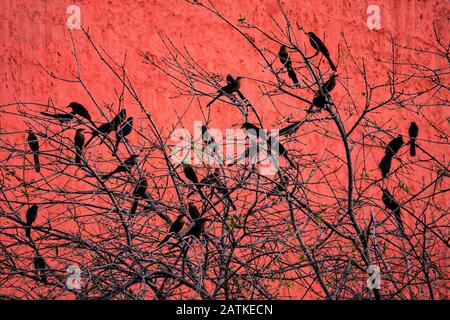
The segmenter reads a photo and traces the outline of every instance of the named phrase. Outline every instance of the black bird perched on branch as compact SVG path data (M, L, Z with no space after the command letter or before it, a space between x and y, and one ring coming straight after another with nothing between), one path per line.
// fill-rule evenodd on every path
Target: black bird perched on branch
M194 220L195 220L201 217L201 215L198 209L193 202L189 202L188 205L188 210L190 217Z
M300 127L303 122L304 121L297 121L279 130L278 134L279 136L288 135L295 133Z
M335 72L337 70L333 62L330 57L329 52L327 48L320 38L312 32L308 32L308 34L311 46L317 51L322 53L325 58L327 59L331 69Z
M227 75L227 85L223 87L218 91L218 95L211 101L210 101L206 107L208 107L218 99L225 94L226 95L231 95L231 94L239 91L241 85L241 81L242 77L236 77L236 79L234 79L231 75Z
M131 169L137 164L138 156L139 155L132 155L127 159L114 170L108 174L104 175L101 177L103 180L107 180L108 179L115 174L123 172L131 172Z
M203 150L211 150L211 154L216 153L216 155L219 151L218 147L214 139L211 135L208 128L204 125L201 126L202 135L202 139L204 146Z
M72 120L74 116L74 114L72 113L65 113L53 114L45 112L40 112L42 115L56 119L60 121L61 122L68 122Z
M321 93L319 93L315 95L312 101L312 105L310 107L307 111L307 113L309 113L313 112L314 107L316 107L322 110L325 109L327 104L331 104L330 103L325 95Z
M30 148L33 153L34 164L35 170L36 172L40 172L39 152L39 142L36 135L30 130L27 130L28 134L27 141Z
M122 140L132 132L133 121L133 117L129 117L125 122L119 129L117 132L116 137L116 142L114 150L115 154L116 153L121 140Z
M138 205L139 198L145 197L146 191L147 191L148 183L147 179L143 178L138 181L138 182L133 192L134 199L133 204L130 211L130 216L133 216L136 212Z
M278 147L278 154L284 157L289 163L292 167L296 168L296 166L292 161L288 155L288 153L287 151L281 143L277 140L274 142L272 141L272 137L269 137L267 141L268 155L271 156L272 154L273 149Z
M387 147L386 148L384 157L381 160L379 166L383 178L386 177L390 170L391 165L393 157L399 150L403 144L404 143L401 135L399 135L399 136L390 141Z
M235 205L230 196L228 187L220 180L218 176L217 177L215 181L215 187L218 192L223 196L228 204L235 210L237 209ZM218 169L216 169L216 174L218 174Z
M267 140L267 136L265 130L260 128L252 123L246 122L243 124L242 123L241 129L245 129L247 133L257 137L261 137L262 139Z
M183 170L184 174L188 180L189 179L192 182L197 186L199 182L198 179L198 178L191 164L183 163Z
M71 102L68 106L69 107L72 109L72 113L75 115L79 115L81 117L87 119L96 129L96 126L94 122L93 122L89 113L85 107L79 103L75 102Z
M292 80L295 87L299 87L300 85L296 74L292 66L292 62L291 60L288 52L285 45L280 46L279 54L279 58L281 63L286 67L288 74L289 78Z
M198 239L200 239L201 235L204 233L205 229L205 225L208 221L212 221L210 219L204 218L199 218L195 220L194 223L186 233L183 237L183 238L187 237L192 236Z
M335 88L336 84L336 79L337 75L335 74L336 73L332 74L330 78L325 82L323 84L321 87L321 91L325 94L327 94L333 90Z
M401 218L400 205L394 198L391 194L387 189L382 189L383 194L382 196L382 200L385 206L393 213L398 225L398 227L400 231L404 237L406 235L404 229L403 223Z
M186 178L192 182L197 189L199 193L203 198L204 196L204 195L201 189L201 184L200 186L198 178L197 176L192 165L185 163L183 163L183 171Z
M415 122L411 122L408 132L409 132L410 142L410 156L416 156L416 140L418 136L419 130L419 129L416 123Z
M159 247L169 240L173 233L178 234L179 234L185 224L184 219L184 214L180 214L176 219L171 225L168 233L160 242L157 247Z
M47 283L48 281L46 275L47 265L43 257L36 255L33 260L34 266L35 269L38 276L42 282Z
M108 122L101 125L93 131L93 132L90 138L86 143L84 146L87 147L93 139L99 135L100 134L104 134L106 135L110 133L114 130L114 126L112 122Z
M126 109L121 109L117 115L115 116L111 122L113 126L113 130L115 131L119 130L118 129L122 124L125 121L126 117Z
M84 129L82 128L78 128L80 129L77 129L74 137L75 151L76 154L75 159L75 163L81 163L81 158L83 154L82 152L85 141L85 138L83 133Z
M199 188L201 188L206 185L208 185L217 190L217 192L223 195L226 201L233 209L234 210L236 210L236 207L229 194L229 190L225 184L220 180L220 172L218 168L215 168L214 172L205 177L201 180L199 184Z
M36 204L34 204L30 207L29 207L26 213L26 220L25 229L26 237L31 238L31 227L32 225L35 221L37 217L38 207Z

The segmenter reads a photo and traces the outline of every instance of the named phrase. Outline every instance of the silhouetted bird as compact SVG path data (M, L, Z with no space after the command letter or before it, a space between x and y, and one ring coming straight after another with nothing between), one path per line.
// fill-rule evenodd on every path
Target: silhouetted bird
M137 164L138 156L139 155L132 155L127 159L114 170L108 174L104 175L101 177L103 180L107 180L108 179L115 174L123 172L131 172L131 169Z
M201 215L198 209L193 202L189 202L188 205L188 210L190 217L194 220L199 219Z
M320 109L325 109L326 105L330 103L325 95L324 95L320 93L314 96L311 107L306 111L309 113L314 112L314 107L316 107Z
M252 123L246 122L243 124L242 123L241 129L245 129L247 133L257 137L261 137L262 139L267 140L267 136L265 130L260 128Z
M311 46L317 51L322 53L325 58L327 59L331 69L335 72L337 70L333 62L330 57L329 52L327 48L324 44L319 37L312 32L308 32L308 34Z
M392 161L392 155L388 154L385 154L381 160L379 164L379 168L381 172L383 178L387 176L390 170Z
M37 217L38 207L36 204L34 204L30 207L29 207L26 213L26 220L25 229L26 237L30 238L31 236L31 227L32 225L35 221Z
M115 116L111 122L113 126L113 130L116 131L117 131L120 126L122 125L126 118L126 109L121 109L119 113Z
M47 283L48 281L46 275L47 265L43 257L39 256L35 256L33 260L35 270L36 270L37 275L40 279L42 282Z
M90 138L83 147L87 147L93 139L99 135L100 134L104 134L106 135L110 133L114 130L114 126L112 122L108 122L101 125L93 131L93 132Z
M279 136L288 135L295 133L300 127L302 123L302 121L297 121L297 122L290 124L287 126L279 130L278 134Z
M199 182L198 179L198 178L193 168L190 164L183 163L183 170L184 174L188 180L189 179L192 183L193 182L197 187Z
M211 135L208 128L204 125L201 126L202 134L202 139L204 146L205 144L204 148L207 148L212 149L212 153L220 151L218 149L217 143L216 145L214 138Z
M37 137L31 130L27 130L28 134L27 141L30 148L33 153L34 164L35 170L36 172L40 172L39 152L39 143Z
M284 157L289 163L292 167L296 168L296 166L292 161L288 155L288 153L287 151L281 143L279 143L279 141L274 142L272 141L272 137L269 137L267 142L268 154L269 155L271 156L272 155L272 151L278 147L278 154Z
M133 121L133 117L129 117L125 122L119 129L117 132L116 137L116 142L114 152L117 152L119 144L120 144L121 140L122 140L132 132Z
M386 149L385 153L388 154L395 155L399 150L404 143L404 142L401 135L398 135L397 137L390 141Z
M225 94L227 95L231 95L231 94L239 91L241 85L241 81L242 77L238 77L235 79L233 79L231 75L227 76L227 85L223 87L218 91L218 94L211 102L210 101L206 107L208 107L218 99Z
M196 219L193 224L183 237L185 238L186 237L192 236L198 238L196 239L200 239L200 236L204 233L205 229L205 225L208 221L212 221L210 219L204 218L198 218L200 219Z
M53 114L45 112L40 112L42 115L56 119L60 121L61 122L67 122L72 120L75 114L71 113Z
M400 204L396 202L396 201L389 191L386 189L382 189L383 193L382 198L382 200L385 206L393 213L398 225L398 227L402 235L406 236L404 229L403 223L401 217Z
M323 84L321 87L322 92L325 93L325 94L330 92L335 88L336 84L336 79L337 75L336 74L332 74L330 78L324 83Z
M215 187L218 192L223 195L227 203L235 210L237 209L229 194L229 190L225 184L217 177L217 178L215 182ZM218 174L218 169L216 169L217 171Z
M291 60L288 52L285 45L280 46L279 54L279 58L281 63L286 67L288 74L289 78L293 81L293 84L297 87L301 86L300 85L297 76L292 66L292 62Z
M415 122L411 122L408 132L409 132L410 142L410 156L415 156L416 154L416 140L418 136L419 130L419 129L416 123Z
M228 164L228 168L229 167L236 165L238 162L243 163L242 160L247 159L249 159L250 164L254 164L256 163L256 159L260 149L260 147L258 143L252 139L249 139L249 143L250 143L249 147L247 147L243 153L238 156L235 160Z
M387 147L386 148L384 157L381 160L379 166L381 173L383 178L387 176L390 170L393 157L399 150L403 144L404 143L401 135L399 135L399 136L390 141Z
M147 190L148 184L148 183L147 179L143 178L139 180L133 192L134 199L132 207L130 211L130 216L133 216L136 212L138 205L139 198L141 198L145 196Z
M71 102L68 106L69 107L72 109L72 113L75 115L79 115L81 117L87 119L95 128L96 126L94 122L93 122L89 113L85 107L79 103L75 102Z
M201 180L199 184L199 188L202 188L204 186L210 186L213 190L215 189L219 193L223 195L227 203L236 211L236 207L229 194L229 190L225 184L220 180L220 172L218 168L215 168L214 172L208 175Z
M77 128L74 138L75 150L76 154L75 159L75 163L81 163L81 158L83 154L82 150L85 142L85 138L83 133L84 129L83 128L79 128L78 130Z
M169 240L173 233L178 234L179 234L183 227L185 223L184 220L184 214L180 214L176 219L171 225L168 233L160 242L157 247L159 247Z

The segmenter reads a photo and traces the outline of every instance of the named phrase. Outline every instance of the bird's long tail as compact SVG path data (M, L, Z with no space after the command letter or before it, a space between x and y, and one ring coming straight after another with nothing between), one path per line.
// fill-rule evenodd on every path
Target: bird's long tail
M33 154L35 169L36 172L40 172L40 168L39 155L37 152L34 152Z
M415 139L410 139L410 156L416 156L416 144Z
M111 173L101 176L102 180L107 180L113 176L113 175L117 172L113 171Z
M294 163L293 162L290 158L285 152L283 155L284 157L289 163L293 168L296 168L296 164Z
M206 107L208 107L212 104L219 98L222 96L222 93L220 93L214 98L212 98L214 99L210 101Z
M296 74L294 70L290 64L288 65L287 66L288 74L289 78L293 81L294 86L298 88L300 85Z
M134 216L137 210L138 205L138 201L139 202L137 198L133 201L133 204L130 211L130 216Z
M392 161L392 155L390 154L386 154L382 159L379 164L379 168L381 172L383 178L387 176L390 170Z
M237 210L236 206L235 205L230 196L231 195L226 195L226 200L228 203L233 209L233 210Z
M336 67L330 57L329 54L325 54L327 55L324 55L326 59L327 59L331 69L334 71L337 71Z
M27 224L25 227L25 233L27 238L31 238L31 226Z
M75 163L81 163L82 149L83 148L77 147L76 146L76 150Z
M402 236L406 237L406 233L405 232L403 223L401 217L400 208L397 209L393 211L396 220L398 224L398 228Z
M114 148L113 154L116 154L120 143L121 139L122 138L118 137L117 136L116 141Z
M42 115L53 118L58 119L58 116L50 113L44 112L40 112Z
M164 244L170 239L171 235L170 233L166 235L159 243L157 247L158 248L162 246Z
M89 140L85 143L84 147L86 147L91 143L94 138L98 136L98 131L94 131L92 135Z

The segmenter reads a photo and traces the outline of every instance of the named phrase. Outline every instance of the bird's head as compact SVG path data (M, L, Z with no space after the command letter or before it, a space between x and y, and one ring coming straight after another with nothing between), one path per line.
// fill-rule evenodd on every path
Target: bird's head
M79 106L81 106L81 104L76 102L72 102L66 107L68 107L72 109L77 108Z
M193 168L193 166L192 165L185 162L182 162L182 163L183 168L190 169L188 168Z
M128 160L132 162L137 162L137 161L139 157L140 156L136 154L132 154L129 158Z
M78 132L76 133L80 133L84 131L86 129L82 128L78 128L76 131Z
M280 52L285 51L286 51L286 46L285 45L281 45L280 50Z
M195 207L194 202L189 202L188 205L190 207L194 207L194 205Z

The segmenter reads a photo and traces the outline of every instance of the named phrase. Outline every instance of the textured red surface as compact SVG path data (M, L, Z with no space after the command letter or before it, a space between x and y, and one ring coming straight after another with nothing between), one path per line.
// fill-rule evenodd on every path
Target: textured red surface
M54 80L47 76L37 62L41 63L56 74L68 78L73 77L76 69L68 30L66 26L66 7L72 3L81 7L81 22L90 32L94 40L105 48L115 60L121 61L126 53L128 70L146 104L153 107L152 113L159 124L173 123L172 111L180 102L169 98L174 91L167 79L162 73L142 65L138 54L140 50L149 51L157 56L164 54L157 32L165 33L179 44L186 44L191 52L207 70L223 75L229 73L251 76L259 62L248 58L252 53L250 46L239 35L210 14L180 0L154 1L78 1L74 3L66 1L22 1L4 0L0 14L0 39L1 73L0 94L2 104L14 99L46 102L50 96L57 105L66 105L70 100L89 101L81 86ZM371 57L386 57L390 50L386 43L391 34L406 45L425 47L433 45L432 32L432 21L436 22L438 30L447 30L448 4L444 1L383 1L374 2L381 8L381 31L371 31L366 27L367 7L372 2L360 1L353 3L346 1L281 1L290 17L297 21L307 30L313 30L318 34L327 33L327 43L335 58L338 44L342 45L339 33L344 32L356 57L366 57L368 70L378 70ZM82 76L99 101L112 102L114 98L110 75L101 64L83 37L80 30L74 30L73 35L77 44ZM275 1L241 1L232 5L226 1L215 1L226 17L237 20L241 14L260 26L270 25L269 13L280 17ZM21 123L8 123L4 118L0 120L1 127L16 130L23 128ZM232 114L224 111L220 116L229 118Z
M156 31L167 35L180 46L185 44L191 53L205 69L223 76L228 73L260 78L264 78L253 49L239 34L208 13L181 0L131 1L54 1L2 0L0 16L0 105L17 100L46 103L50 97L60 108L71 101L78 101L88 106L90 98L80 85L53 79L44 72L39 63L59 77L70 79L75 76L77 66L74 59L69 32L66 26L66 7L72 3L81 7L81 23L89 32L95 42L100 45L117 61L123 61L126 54L126 67L142 100L149 110L159 127L170 128L176 121L175 112L184 113L189 107L189 100L171 98L176 92L164 74L143 64L138 54L142 50L159 57L166 54ZM404 45L423 48L434 46L432 22L436 24L437 30L448 30L448 3L444 1L397 1L380 0L374 3L366 1L293 1L281 1L289 16L307 30L313 30L320 35L326 34L326 41L334 60L338 62L338 47L344 45L340 33L344 33L355 57L365 57L370 81L375 82L385 78L386 74L375 58L388 59L391 53L388 42L391 35ZM80 30L74 30L72 34L76 44L82 78L99 103L116 103L115 90L120 90L120 86L103 64L88 43ZM281 17L275 1L240 1L236 3L222 0L215 2L224 15L236 21L241 15L262 27L273 28L269 15L273 14L277 18ZM269 126L282 118L272 106L257 103L260 94L255 86L250 83L244 90L248 98L255 102L265 124ZM367 16L366 11L369 4L377 4L381 9L381 30L371 32L366 25ZM214 108L212 112L212 119L220 119L220 126L237 125L236 115L227 108ZM0 129L6 131L24 131L26 124L12 120L3 114L0 118ZM193 106L182 122L188 128L192 128L193 120L203 120L199 107ZM304 143L333 150L341 147L318 140L313 137L305 137ZM450 113L441 108L429 115L432 121L442 124ZM398 125L399 131L406 132L411 118L399 114L393 124ZM396 59L409 61L416 58L413 53L397 55ZM139 108L132 104L126 106L130 114L140 114ZM100 118L100 112L91 108L92 118ZM354 92L362 91L362 84L355 84ZM17 134L10 139L23 140L23 136ZM394 114L383 114L382 117L390 118ZM373 170L377 164L371 158ZM422 138L429 138L424 131Z

